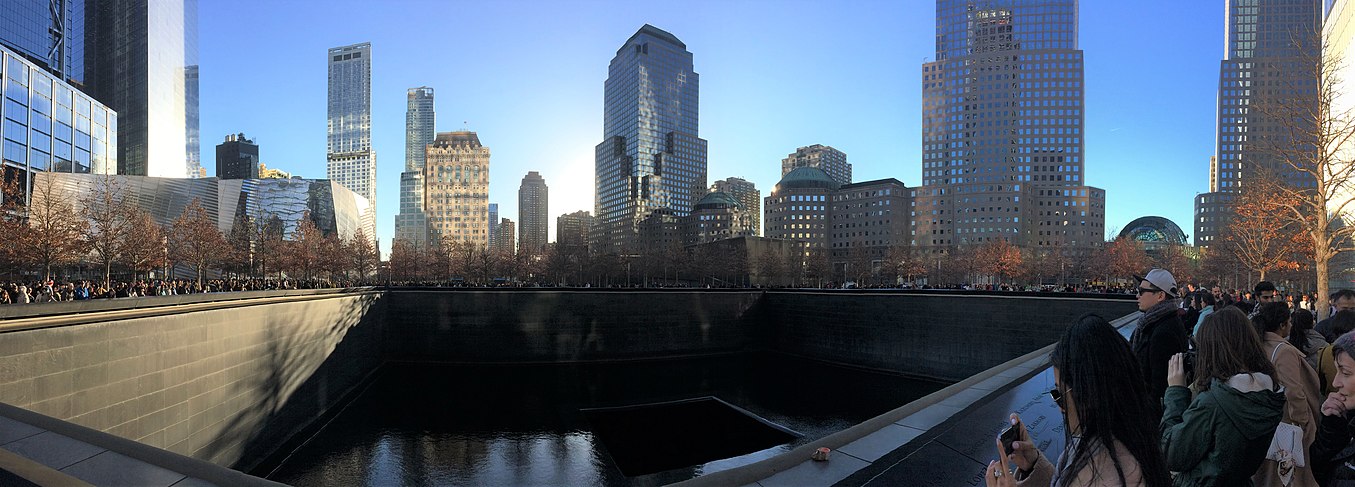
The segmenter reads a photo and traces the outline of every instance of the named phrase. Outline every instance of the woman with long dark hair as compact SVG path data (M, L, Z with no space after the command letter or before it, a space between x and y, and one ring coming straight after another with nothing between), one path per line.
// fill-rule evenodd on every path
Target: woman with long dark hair
M1184 365L1184 354L1175 355L1169 362L1168 382L1161 425L1162 450L1169 470L1179 473L1174 480L1175 486L1251 486L1253 475L1262 464L1283 413L1286 398L1275 378L1275 369L1264 350L1256 330L1244 314L1236 308L1225 308L1208 316L1195 337L1198 349L1195 362L1193 386L1198 392L1192 400Z
M1011 419L1019 434L1012 455L1006 456L1000 439L998 443L999 461L991 462L985 478L989 487L1032 486L1074 487L1108 485L1163 487L1170 485L1170 476L1159 450L1154 409L1149 402L1145 382L1137 373L1138 365L1127 340L1102 318L1089 313L1079 318L1063 335L1050 356L1056 387L1049 392L1064 415L1065 448L1055 466L1035 446L1018 415L1012 414ZM1015 473L1009 473L1010 463L1019 467Z
M1306 362L1304 353L1284 337L1293 337L1293 324L1288 304L1281 302L1261 303L1252 321L1263 340L1263 350L1270 359L1275 368L1274 378L1282 385L1286 402L1282 420L1301 429L1301 443L1294 442L1296 435L1291 434L1289 448L1297 448L1305 452L1315 439L1322 396L1317 372ZM1275 487L1314 487L1318 485L1306 463L1301 467L1291 458L1267 459L1253 478L1256 485Z

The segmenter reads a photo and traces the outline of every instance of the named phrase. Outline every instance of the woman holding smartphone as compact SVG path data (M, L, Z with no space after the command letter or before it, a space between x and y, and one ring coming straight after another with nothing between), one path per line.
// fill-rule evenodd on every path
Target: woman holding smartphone
M997 444L999 460L990 463L985 476L986 484L991 487L1032 486L1073 487L1111 485L1165 487L1172 483L1159 450L1156 422L1143 379L1137 374L1138 364L1127 340L1102 318L1089 314L1081 317L1065 332L1050 355L1056 386L1049 393L1064 415L1065 447L1056 466L1038 450L1016 414L1010 416L1017 433L1012 454L1008 456L1000 439ZM1009 471L1014 463L1017 472Z
M1169 470L1179 473L1174 480L1175 486L1252 486L1252 478L1265 458L1286 403L1285 396L1275 378L1275 369L1264 349L1257 331L1240 309L1228 308L1208 316L1196 336L1198 351L1195 365L1193 386L1198 392L1192 400L1192 391L1188 388L1183 354L1174 355L1168 366L1168 387L1164 400L1164 413L1161 422L1162 448Z

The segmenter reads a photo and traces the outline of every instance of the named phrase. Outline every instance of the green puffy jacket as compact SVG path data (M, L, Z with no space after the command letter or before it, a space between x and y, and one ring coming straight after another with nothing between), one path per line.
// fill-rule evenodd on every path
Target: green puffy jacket
M1224 382L1213 380L1209 389L1199 394L1191 402L1191 390L1182 386L1172 386L1167 389L1164 399L1164 414L1161 422L1162 436L1162 449L1169 470L1179 473L1173 482L1177 487L1211 486L1230 487L1253 486L1251 478L1263 461L1283 412L1285 397L1265 374L1242 374Z

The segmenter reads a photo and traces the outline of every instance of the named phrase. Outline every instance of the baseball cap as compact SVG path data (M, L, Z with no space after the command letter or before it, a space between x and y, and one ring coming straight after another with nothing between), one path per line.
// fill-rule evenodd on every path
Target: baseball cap
M1136 275L1133 277L1138 281L1146 281L1158 288L1164 290L1170 297L1179 297L1177 288L1177 284L1173 276L1169 271L1159 268L1154 268L1148 272L1146 276L1141 277Z

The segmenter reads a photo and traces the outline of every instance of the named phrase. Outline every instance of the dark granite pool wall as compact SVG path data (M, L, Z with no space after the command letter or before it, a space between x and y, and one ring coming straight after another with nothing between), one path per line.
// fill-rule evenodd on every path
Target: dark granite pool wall
M220 465L246 468L290 435L320 415L383 361L381 342L381 292L368 292L298 301L179 313L167 309L160 315L0 333L0 401ZM105 310L135 307L134 300L101 301ZM0 321L0 329L14 323Z
M769 347L774 350L826 361L887 370L951 381L958 381L1055 342L1076 317L1089 312L1098 313L1109 321L1136 311L1136 302L1123 296L1078 298L1066 294L996 295L989 293L940 292L912 294L874 292L846 293L786 292L772 291L766 294L764 306L771 331Z
M388 357L398 360L445 362L562 362L671 357L741 351L754 348L761 342L758 327L762 325L762 292L742 290L643 291L625 290L496 290L396 289L387 294L385 342Z

